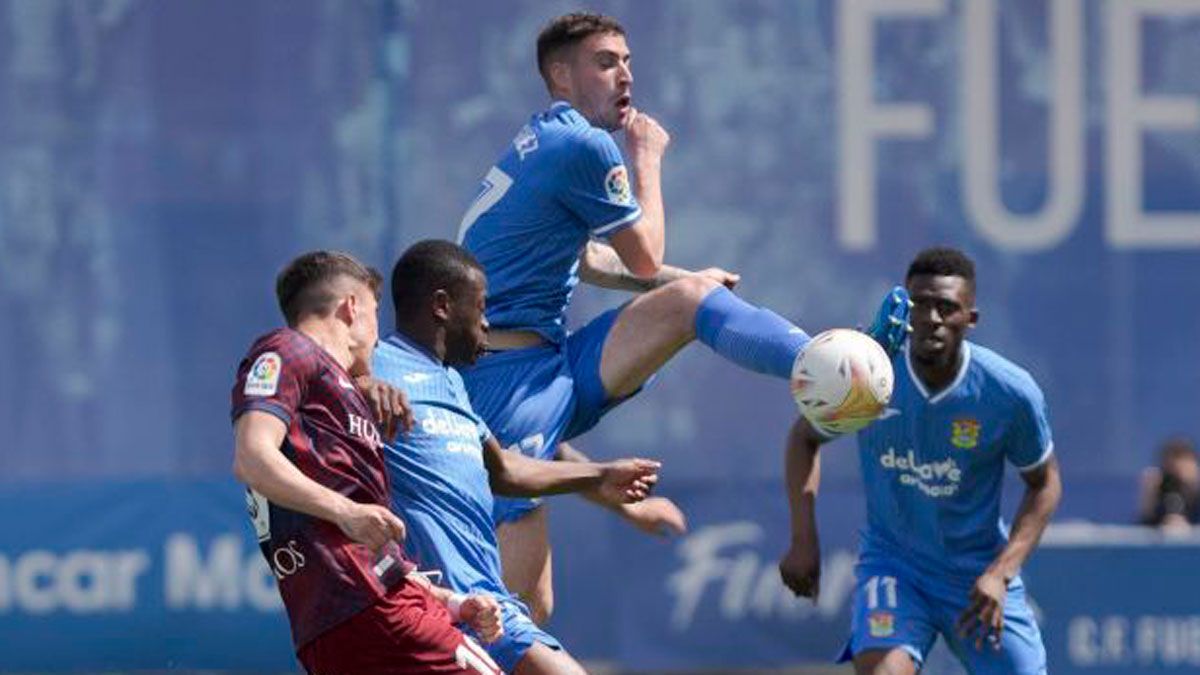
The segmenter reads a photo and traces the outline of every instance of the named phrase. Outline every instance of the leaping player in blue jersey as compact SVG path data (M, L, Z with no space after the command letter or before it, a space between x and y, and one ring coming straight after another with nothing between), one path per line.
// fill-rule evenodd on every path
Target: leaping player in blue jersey
M588 431L608 410L631 397L678 351L695 339L743 368L788 380L796 357L810 338L803 330L769 310L749 304L730 291L740 277L717 267L693 272L664 265L664 214L660 168L670 137L658 122L633 106L631 61L623 27L612 18L581 12L553 19L537 39L537 64L554 103L530 118L483 179L481 189L461 221L458 240L481 261L490 283L486 315L492 327L488 354L462 373L473 404L503 445L539 457L553 457L563 442ZM531 604L536 620L544 620L551 608L549 557L545 518L536 501L500 499L496 514L507 583ZM579 280L603 287L641 292L626 304L603 313L572 333L565 330L564 313ZM871 333L887 348L895 350L905 337L908 304L900 288L888 294ZM622 157L611 132L624 131L626 157Z
M483 313L486 278L473 256L451 242L430 240L414 244L397 261L391 278L397 329L377 345L372 362L373 376L405 392L415 421L411 429L387 444L384 454L391 483L392 508L406 524L405 553L422 566L441 571L445 583L462 598L478 595L494 596L500 605L501 636L485 648L505 672L521 675L545 674L570 675L584 672L555 639L528 619L528 609L504 588L493 519L493 493L534 495L588 490L605 504L622 504L643 498L657 477L658 462L636 459L605 463L539 461L502 450L482 420L473 410L455 366L472 364L485 345L488 325Z
M992 351L964 339L977 322L974 263L957 249L933 248L921 252L909 266L905 281L913 304L910 347L894 357L895 385L891 405L879 421L859 432L857 439L869 520L861 534L850 638L842 659L852 659L859 675L911 675L920 668L939 633L971 674L1041 675L1047 671L1042 638L1027 601L1019 569L1035 548L1061 497L1061 481L1042 392L1028 373ZM819 446L825 440L802 419L792 427L787 450L787 480L792 522L792 544L779 565L784 583L799 595L816 599L819 589L820 557L814 506L819 480ZM1000 515L1001 488L1006 462L1016 466L1026 486L1010 535Z

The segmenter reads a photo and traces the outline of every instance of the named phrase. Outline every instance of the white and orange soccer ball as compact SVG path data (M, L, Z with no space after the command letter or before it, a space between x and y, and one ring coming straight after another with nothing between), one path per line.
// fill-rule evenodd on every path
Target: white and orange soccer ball
M815 336L796 360L791 377L791 392L802 414L817 430L831 437L857 431L878 418L886 408L893 391L894 375L890 360L881 346L871 337L858 331L847 329L832 329Z

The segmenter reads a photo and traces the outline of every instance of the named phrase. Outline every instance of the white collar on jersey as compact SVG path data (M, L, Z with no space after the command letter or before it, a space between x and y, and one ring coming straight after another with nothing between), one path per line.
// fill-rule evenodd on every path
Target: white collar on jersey
M965 339L962 344L962 361L958 372L952 382L944 388L932 396L914 369L911 359L908 344L904 346L905 363L911 380L916 388L930 404L935 404L946 397L965 379L972 357L970 345Z

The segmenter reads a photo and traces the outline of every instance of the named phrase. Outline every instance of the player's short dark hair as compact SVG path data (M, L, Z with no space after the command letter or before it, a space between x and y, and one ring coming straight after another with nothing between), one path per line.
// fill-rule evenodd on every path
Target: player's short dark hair
M395 314L398 320L412 318L427 310L430 299L437 290L444 290L456 297L475 272L483 273L482 267L473 255L463 248L449 241L428 239L412 245L397 259L392 272L391 285Z
M906 276L906 281L915 276L927 275L932 276L954 276L962 278L968 282L972 290L975 288L975 269L974 262L965 253L958 249L950 247L932 247L919 252L910 264Z
M289 325L294 326L303 317L308 315L327 316L332 312L339 297L338 281L347 278L364 283L378 298L383 276L376 270L363 264L349 254L335 251L318 250L303 254L290 262L278 275L276 281L276 294L280 309Z
M1160 463L1164 465L1170 461L1189 457L1196 458L1198 453L1194 442L1187 436L1178 435L1167 438L1160 447Z
M549 64L565 50L576 46L591 35L600 34L610 34L625 35L625 30L617 20L611 17L592 12L577 12L560 16L552 20L543 28L538 37L536 50L538 70L549 86Z

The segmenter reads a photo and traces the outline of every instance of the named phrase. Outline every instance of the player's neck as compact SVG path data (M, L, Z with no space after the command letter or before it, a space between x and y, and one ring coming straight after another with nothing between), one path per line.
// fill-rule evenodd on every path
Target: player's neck
M916 357L911 358L915 374L920 379L926 390L932 394L940 392L952 383L960 370L964 351L960 348L943 360L923 360Z
M345 331L326 321L320 320L301 321L294 329L305 335L323 349L344 369L348 371L353 363L348 336Z
M397 322L397 330L405 335L408 339L428 352L444 365L446 351L444 331L434 325L426 324Z

